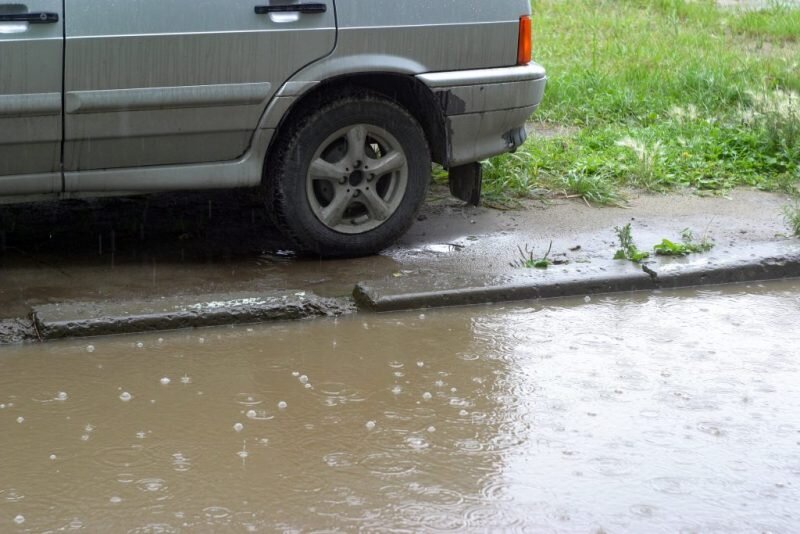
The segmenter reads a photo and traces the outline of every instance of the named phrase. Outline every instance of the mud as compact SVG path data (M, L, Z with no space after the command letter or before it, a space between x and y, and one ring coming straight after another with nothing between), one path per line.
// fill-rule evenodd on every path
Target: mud
M800 284L783 283L430 311L421 313L355 315L311 321L112 337L0 348L0 531L221 532L338 530L600 532L794 532L800 529L800 369L797 359Z

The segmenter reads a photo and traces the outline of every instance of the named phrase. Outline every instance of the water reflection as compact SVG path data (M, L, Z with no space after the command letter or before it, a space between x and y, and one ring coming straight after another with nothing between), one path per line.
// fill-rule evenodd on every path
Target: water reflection
M793 531L800 525L800 385L797 361L798 284L710 292L596 299L531 307L492 307L396 315L365 315L329 321L112 338L0 349L0 531L78 529L140 532L345 529L631 531Z

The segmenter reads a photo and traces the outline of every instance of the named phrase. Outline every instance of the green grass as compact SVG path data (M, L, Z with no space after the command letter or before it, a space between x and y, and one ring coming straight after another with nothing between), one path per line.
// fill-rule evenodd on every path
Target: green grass
M621 188L632 187L655 192L688 186L699 190L722 191L741 185L768 190L794 191L800 176L800 44L794 42L800 11L776 7L760 12L717 9L712 1L666 0L533 0L536 60L547 66L550 81L536 120L576 127L579 133L548 139L534 137L515 154L493 158L485 168L485 188L489 201L532 196L580 196L593 203L612 204L622 201ZM770 53L765 43L783 47L780 53Z
M787 224L790 228L794 236L800 237L800 202L795 202L795 204L787 206L784 209L785 220Z

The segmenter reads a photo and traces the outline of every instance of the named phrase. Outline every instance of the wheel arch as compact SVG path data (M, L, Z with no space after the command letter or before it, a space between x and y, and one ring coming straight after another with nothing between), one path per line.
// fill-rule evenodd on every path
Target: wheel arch
M449 140L444 113L433 92L423 83L412 75L384 72L368 72L340 75L315 84L298 97L279 122L266 153L265 167L273 153L275 146L297 120L316 109L331 98L332 94L341 95L350 91L365 90L385 96L403 106L420 124L425 134L434 162L447 166Z

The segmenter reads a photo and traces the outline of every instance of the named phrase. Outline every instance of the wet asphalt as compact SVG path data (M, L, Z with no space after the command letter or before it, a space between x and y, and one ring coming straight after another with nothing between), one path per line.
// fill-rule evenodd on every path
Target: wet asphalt
M736 265L749 265L750 271L731 277L696 278L669 286L774 278L792 274L800 248L796 239L788 236L781 208L789 201L781 195L739 189L721 197L703 197L693 194L631 195L626 207L595 207L578 200L525 201L519 209L509 210L470 207L450 197L445 188L434 187L414 226L401 241L378 256L349 260L329 260L295 257L289 245L270 223L256 190L156 195L6 206L0 206L0 299L0 338L7 342L38 335L20 328L39 306L98 305L96 316L105 307L146 306L165 299L202 299L213 294L215 302L229 295L267 298L283 292L327 299L350 299L356 286L370 288L375 298L455 291L459 293L496 288L507 289L477 298L433 302L429 305L453 305L524 298L656 288L640 265L612 260L617 244L614 228L630 222L638 247L648 249L665 238L678 242L684 228L715 243L712 252L685 258L653 259L647 270L671 276L685 272ZM542 256L549 247L556 264L545 270L513 267L523 250ZM569 282L573 292L538 292L541 287L561 287ZM393 309L425 308L429 303L418 299ZM634 281L613 285L602 283L617 279ZM535 288L532 293L518 293L519 288Z

